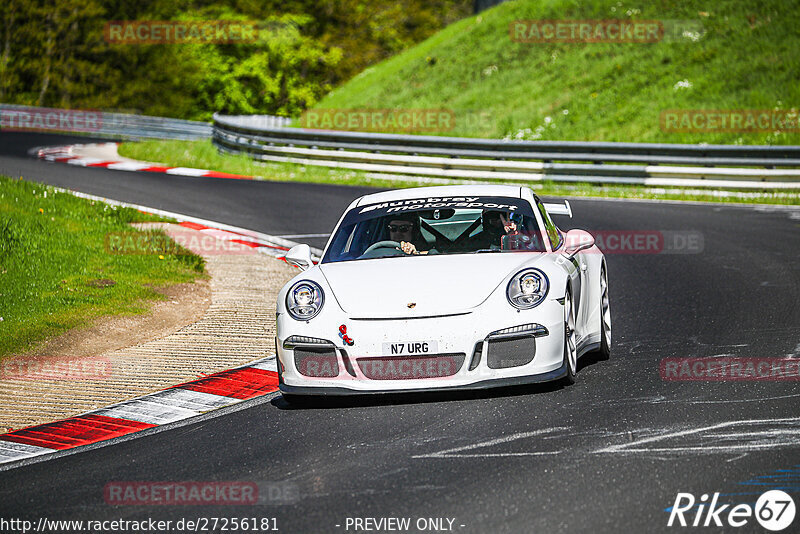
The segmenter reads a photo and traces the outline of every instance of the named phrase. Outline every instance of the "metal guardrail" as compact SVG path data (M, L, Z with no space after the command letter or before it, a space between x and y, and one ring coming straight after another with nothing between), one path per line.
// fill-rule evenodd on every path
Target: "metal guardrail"
M220 150L231 153L245 153L262 161L278 161L397 174L461 179L546 180L558 181L752 188L800 188L800 170L790 167L800 167L800 146L695 145L592 142L518 141L301 129L263 125L255 118L215 115L212 140Z
M102 112L95 110L67 110L52 108L33 107L8 104L0 104L0 131L46 131L79 133L97 137L118 138L133 138L179 139L192 140L209 138L212 134L212 125L204 122L131 114Z
M223 117L226 123L242 128L258 130L267 129L274 129L288 127L292 120L291 118L267 115L228 115ZM220 115L214 114L215 119Z

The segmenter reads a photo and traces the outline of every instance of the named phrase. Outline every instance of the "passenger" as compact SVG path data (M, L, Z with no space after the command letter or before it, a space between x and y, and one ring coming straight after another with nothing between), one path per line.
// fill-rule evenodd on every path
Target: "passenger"
M512 219L511 214L502 211L484 210L481 215L482 221L482 230L468 240L467 244L469 251L500 249L503 236L514 234L517 232L517 225Z

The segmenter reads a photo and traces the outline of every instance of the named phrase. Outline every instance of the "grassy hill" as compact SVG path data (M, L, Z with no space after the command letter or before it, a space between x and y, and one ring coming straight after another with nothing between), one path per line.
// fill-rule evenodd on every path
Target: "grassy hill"
M440 135L555 140L625 141L687 143L800 144L797 126L793 132L724 133L719 131L684 133L662 132L660 112L671 109L762 110L800 108L800 9L791 1L744 2L736 0L678 2L663 0L649 4L609 0L582 3L575 0L513 0L454 24L424 42L365 71L324 98L315 108L429 108L453 110L457 118L455 128L432 132ZM509 25L513 20L602 19L685 21L703 31L653 43L521 43L510 40Z

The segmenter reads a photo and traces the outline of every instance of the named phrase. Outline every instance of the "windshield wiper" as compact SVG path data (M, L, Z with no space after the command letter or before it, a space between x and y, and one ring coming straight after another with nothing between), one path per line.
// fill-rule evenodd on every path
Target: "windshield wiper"
M487 253L502 252L502 249L480 249L474 252L475 253Z

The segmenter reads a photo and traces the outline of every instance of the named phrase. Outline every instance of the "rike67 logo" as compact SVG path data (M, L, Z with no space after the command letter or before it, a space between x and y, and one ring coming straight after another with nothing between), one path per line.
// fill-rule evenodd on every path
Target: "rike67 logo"
M720 493L714 493L709 502L709 494L703 494L697 502L695 496L689 493L678 493L670 512L668 526L717 527L742 527L752 523L753 518L764 528L770 531L782 531L791 525L795 517L796 510L794 501L791 496L781 490L771 490L762 494L754 505L747 503L733 505L729 504L719 504Z

